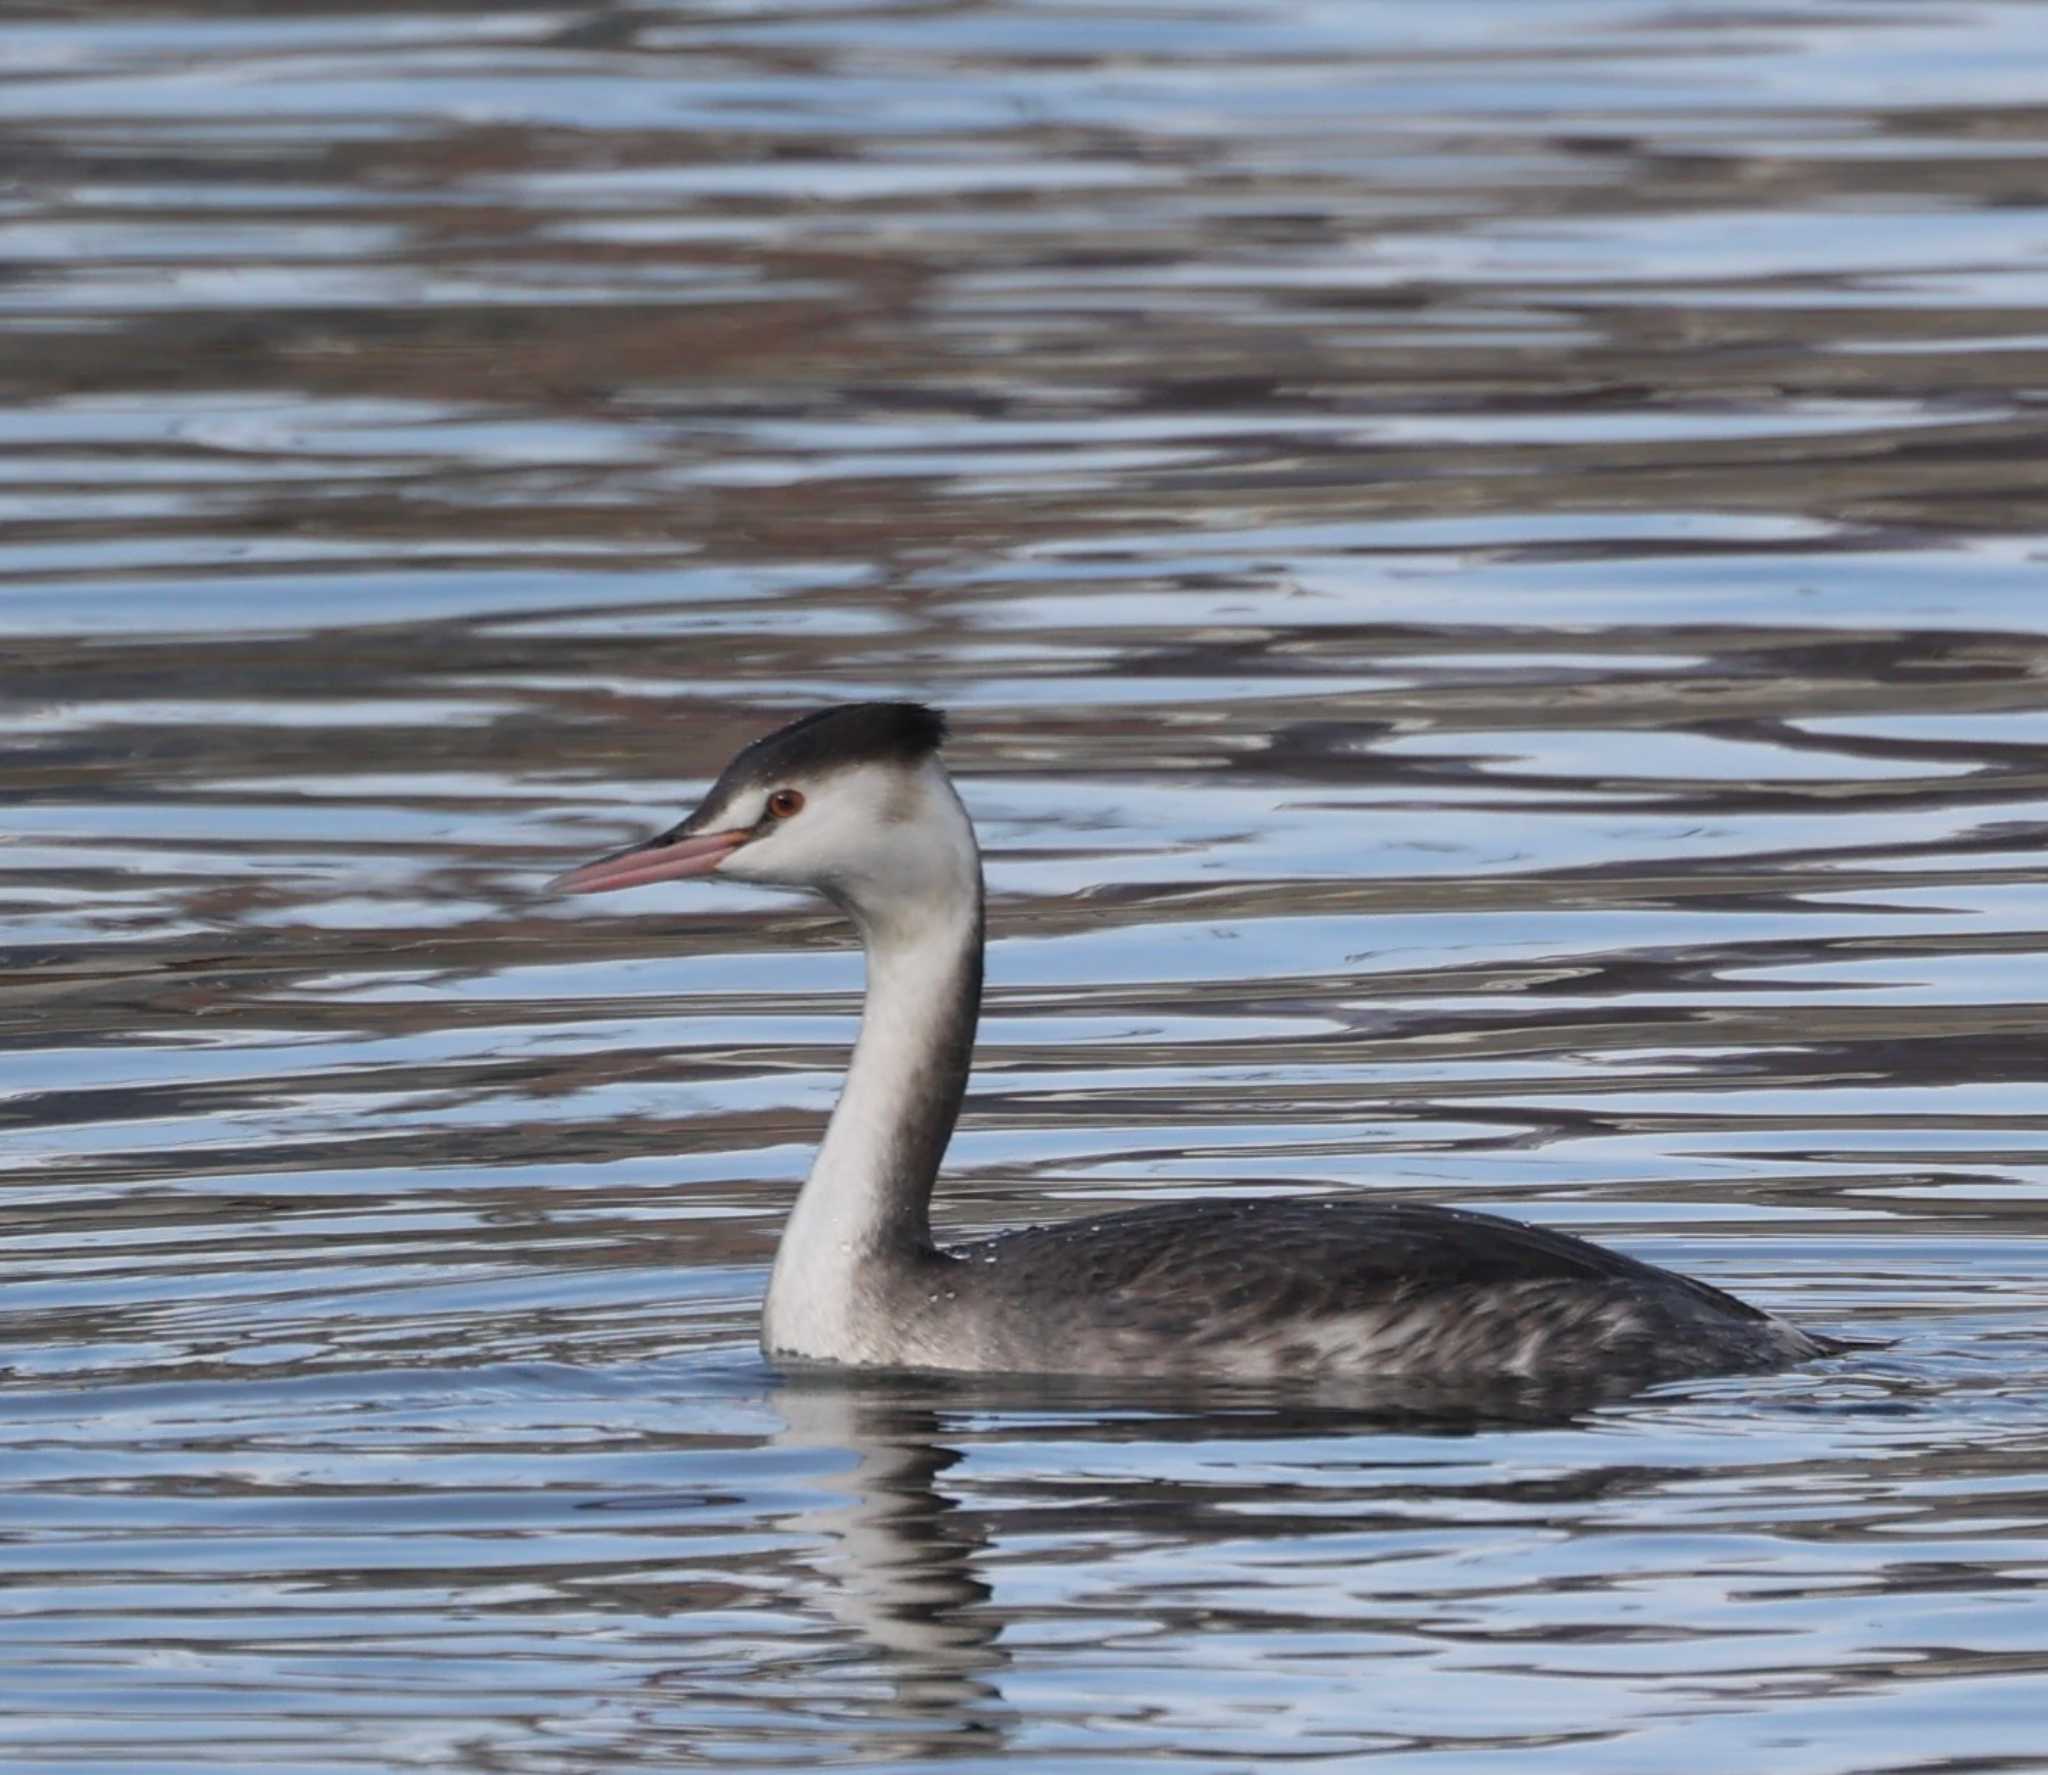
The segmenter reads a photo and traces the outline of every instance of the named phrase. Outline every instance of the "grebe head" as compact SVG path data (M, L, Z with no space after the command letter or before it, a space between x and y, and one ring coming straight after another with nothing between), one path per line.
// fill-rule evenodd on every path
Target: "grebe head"
M820 892L841 906L867 931L888 927L915 928L915 921L953 905L979 903L979 860L971 826L936 756L947 727L941 713L908 701L843 705L806 716L748 745L729 763L695 811L667 833L564 874L549 885L557 893L595 892L716 873L723 879Z

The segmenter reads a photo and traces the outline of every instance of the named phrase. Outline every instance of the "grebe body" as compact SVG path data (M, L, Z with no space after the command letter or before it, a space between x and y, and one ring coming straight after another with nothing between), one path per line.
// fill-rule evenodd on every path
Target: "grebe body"
M1706 1284L1574 1237L1487 1214L1352 1194L1176 1202L1023 1229L944 1249L931 1234L930 1197L965 1092L982 987L983 899L980 856L971 822L938 758L944 718L915 703L860 703L808 715L742 750L691 815L667 833L559 877L555 889L579 894L704 875L821 893L848 915L868 954L867 994L847 1081L779 1244L763 1314L762 1347L771 1358L878 1368L1258 1381L1591 1382L1629 1387L1683 1377L1778 1368L1839 1347Z

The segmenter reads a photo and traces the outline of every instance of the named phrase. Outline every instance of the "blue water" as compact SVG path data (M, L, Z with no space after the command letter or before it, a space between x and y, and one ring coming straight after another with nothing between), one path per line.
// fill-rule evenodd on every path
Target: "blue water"
M0 1760L29 1772L748 1769L1372 1770L1851 1774L2048 1766L2048 875L2048 483L2039 468L2048 33L2025 3L1715 9L1596 4L873 5L138 12L78 2L0 23L0 745ZM943 704L992 887L988 1013L939 1215L949 1234L1217 1191L1356 1189L1501 1210L1615 1243L1877 1348L1791 1374L1678 1387L1551 1422L1396 1423L1343 1400L777 1375L752 1347L766 1268L852 1039L860 964L824 909L703 883L568 903L533 895L551 873L673 820L737 745L797 708L875 694Z

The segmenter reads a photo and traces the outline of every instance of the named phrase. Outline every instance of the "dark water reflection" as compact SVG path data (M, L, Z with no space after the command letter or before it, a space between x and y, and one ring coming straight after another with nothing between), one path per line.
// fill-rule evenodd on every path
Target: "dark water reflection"
M1456 1770L2033 1768L2048 1758L2048 1377L2042 836L2048 832L2048 477L2041 471L2047 38L2028 4L1683 10L1608 4L1046 6L1013 4L264 9L49 5L0 23L0 727L6 747L0 986L0 1745L23 1768L168 1771L1036 1765L1239 1771L1295 1761ZM785 709L876 692L945 703L994 889L990 1010L945 1212L957 1232L1208 1188L1399 1189L1591 1232L1885 1348L1795 1375L1427 1424L1374 1403L782 1379L750 1352L764 1268L850 1039L860 971L829 917L727 888L564 906L531 895L548 872L671 816L731 748Z

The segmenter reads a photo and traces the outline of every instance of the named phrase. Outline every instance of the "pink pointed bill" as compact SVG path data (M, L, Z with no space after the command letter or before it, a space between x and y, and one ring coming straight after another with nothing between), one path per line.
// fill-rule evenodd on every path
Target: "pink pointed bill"
M547 884L547 891L558 894L593 893L709 874L749 836L743 829L663 841L658 839L603 857L556 877Z

